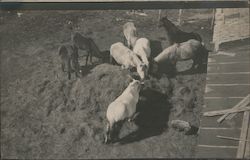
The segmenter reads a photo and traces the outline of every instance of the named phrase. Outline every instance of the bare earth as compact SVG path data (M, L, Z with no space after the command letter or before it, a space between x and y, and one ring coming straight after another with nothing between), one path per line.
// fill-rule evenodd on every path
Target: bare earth
M141 93L141 100L138 105L139 117L132 123L126 122L120 132L120 143L111 144L107 145L103 144L103 137L106 125L106 120L105 116L107 107L125 89L129 82L127 72L119 67L107 63L99 64L95 58L95 65L88 67L84 67L85 57L79 58L85 74L79 80L73 76L72 80L67 80L67 75L61 71L57 49L60 44L70 40L70 31L67 27L68 21L72 21L75 25L76 30L86 36L92 37L102 51L109 50L110 45L118 41L123 41L122 32L122 25L128 21L133 21L138 29L140 37L146 37L162 44L163 49L168 46L165 30L157 27L157 10L146 10L147 16L129 15L124 11L25 11L19 18L15 12L1 11L0 19L1 45L1 158L72 158L135 158L168 157L183 158L194 157L194 151L197 140L197 134L186 135L167 126L172 119L180 119L190 122L194 127L199 127L199 117L203 102L203 97L206 79L206 72L196 73L180 74L175 77L164 76L158 79L153 77L146 81ZM184 23L181 28L186 31L194 31L200 33L207 47L211 38L210 24L212 10L185 10L183 17ZM176 22L178 10L171 10L167 12L169 19ZM187 87L190 92L180 93L180 87ZM160 51L155 48L152 55L157 55ZM86 53L80 52L80 56Z

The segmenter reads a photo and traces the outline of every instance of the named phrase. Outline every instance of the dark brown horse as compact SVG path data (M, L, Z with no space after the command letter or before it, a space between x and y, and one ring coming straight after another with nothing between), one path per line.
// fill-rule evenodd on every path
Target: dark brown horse
M167 33L167 37L171 46L172 45L175 43L181 43L187 41L191 39L194 39L199 41L202 42L202 38L201 37L198 33L190 32L185 32L176 27L171 21L166 18L168 17L162 17L160 21L159 27L164 27Z
M79 73L81 73L80 66L78 60L78 47L77 49L74 45L68 44L63 44L58 48L58 52L61 59L61 67L63 72L67 72L68 74L68 78L70 81L71 77L71 73L74 72L75 72L76 77L79 77ZM65 69L66 67L66 71Z
M92 63L92 56L96 57L102 60L103 62L104 60L107 56L106 54L102 54L102 53L99 49L97 45L95 43L92 38L82 36L81 34L76 32L71 35L71 39L74 45L75 46L79 49L83 50L87 52L86 61L86 67L87 65L89 56L90 58L90 63Z

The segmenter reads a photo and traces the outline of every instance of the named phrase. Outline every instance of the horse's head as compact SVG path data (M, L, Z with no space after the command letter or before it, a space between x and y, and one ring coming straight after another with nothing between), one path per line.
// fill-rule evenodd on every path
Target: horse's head
M160 21L160 22L159 26L162 27L164 27L166 30L167 31L171 33L173 33L179 30L174 24L174 23L171 22L167 17L163 17Z
M172 23L167 19L166 15L165 17L162 17L159 22L158 27L165 27L163 26L167 27L169 23L169 22Z
M134 92L139 93L139 92L141 88L142 82L138 80L132 78L131 82L130 82L128 87L130 87L131 91Z
M137 71L142 81L143 80L145 79L145 77L147 70L147 66L143 63L139 64L137 67Z

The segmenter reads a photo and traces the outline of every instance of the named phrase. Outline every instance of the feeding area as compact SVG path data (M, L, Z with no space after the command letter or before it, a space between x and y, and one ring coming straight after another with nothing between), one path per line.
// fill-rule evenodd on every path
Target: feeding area
M1 158L26 158L30 159L37 158L53 159L76 158L86 159L95 158L186 158L194 157L197 143L197 134L200 123L199 119L202 107L206 81L207 57L212 39L211 20L214 12L210 9L185 9L180 22L178 21L179 10L172 9L163 11L159 20L159 10L131 11L127 10L69 11L1 11L1 78Z

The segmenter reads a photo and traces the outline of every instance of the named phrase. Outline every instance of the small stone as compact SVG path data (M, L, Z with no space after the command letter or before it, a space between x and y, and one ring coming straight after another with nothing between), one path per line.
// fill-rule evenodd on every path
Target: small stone
M173 128L178 130L179 131L183 131L187 132L191 129L191 125L189 124L190 123L182 120L172 120L171 123L171 127L173 127Z

